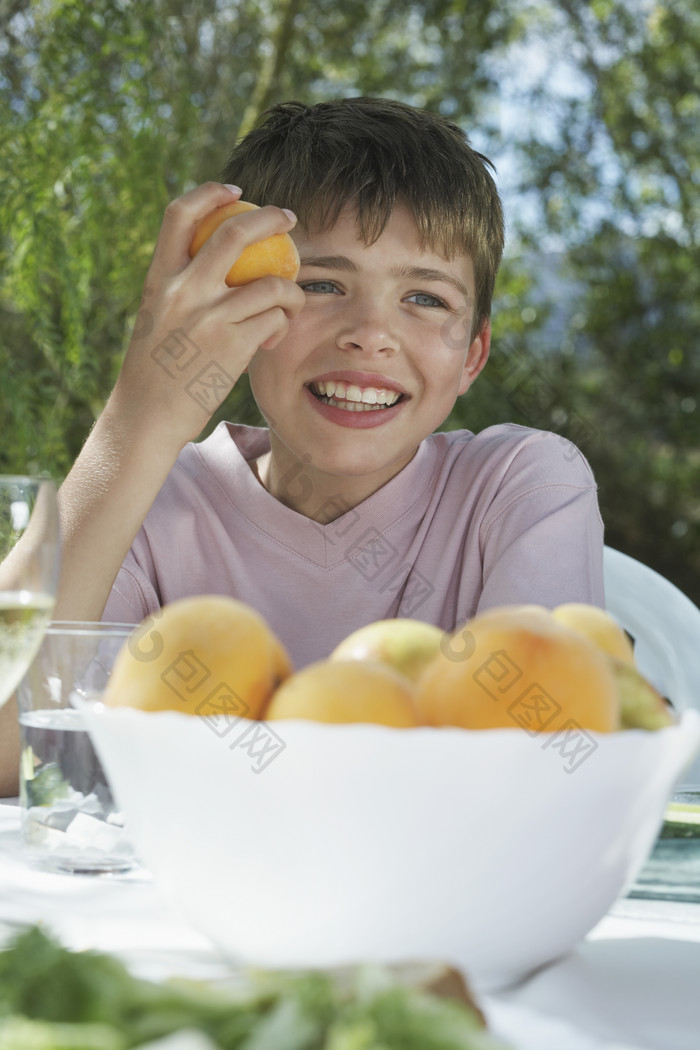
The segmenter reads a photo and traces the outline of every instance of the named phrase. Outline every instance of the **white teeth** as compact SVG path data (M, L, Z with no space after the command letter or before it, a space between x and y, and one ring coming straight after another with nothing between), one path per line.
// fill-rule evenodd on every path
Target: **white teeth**
M377 405L365 404L361 402L355 402L347 400L340 401L330 398L326 403L342 408L347 411L356 412L371 411L376 410L380 407Z
M317 395L334 403L343 402L342 407L351 410L362 410L362 406L390 406L399 400L400 394L396 391L383 388L371 387L361 387L341 381L320 381L312 384L312 389Z

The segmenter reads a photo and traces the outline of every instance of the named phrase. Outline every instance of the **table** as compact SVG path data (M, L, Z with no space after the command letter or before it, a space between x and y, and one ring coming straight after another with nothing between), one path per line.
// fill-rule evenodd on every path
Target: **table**
M529 977L519 985L483 999L486 1015L523 1050L637 1050L698 1050L700 1046L700 904L622 898L571 954ZM212 979L230 973L230 966L205 937L197 933L161 894L146 872L119 877L59 875L35 871L28 866L22 854L19 832L19 808L13 803L0 805L0 932L4 937L20 924L41 923L71 949L93 948L118 954L138 975L158 979L175 972ZM530 1042L515 1042L523 1032ZM538 1019L543 1029L536 1037Z

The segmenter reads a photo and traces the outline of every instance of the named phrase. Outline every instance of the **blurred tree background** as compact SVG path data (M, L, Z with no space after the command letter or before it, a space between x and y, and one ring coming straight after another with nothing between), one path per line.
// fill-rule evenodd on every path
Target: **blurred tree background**
M0 0L0 402L2 417L1 471L67 471L110 391L125 351L163 210L170 198L219 173L232 144L269 103L293 97L313 102L344 95L381 94L441 112L464 127L475 146L494 159L509 218L507 255L494 300L494 344L488 369L444 425L477 429L505 419L556 431L580 445L597 474L607 542L657 568L700 604L700 198L700 12L694 0L430 0L426 2L257 0ZM233 393L216 417L259 422L245 383Z

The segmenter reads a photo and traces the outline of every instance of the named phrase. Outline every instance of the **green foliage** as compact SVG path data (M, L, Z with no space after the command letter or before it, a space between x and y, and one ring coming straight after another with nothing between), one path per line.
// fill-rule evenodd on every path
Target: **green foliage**
M559 98L548 136L525 129L517 144L523 158L522 187L533 187L540 218L521 231L524 244L535 250L555 234L562 267L568 279L570 310L547 349L546 373L552 380L541 423L548 427L559 417L562 432L577 440L587 454L598 479L607 542L655 567L700 603L700 360L696 351L700 326L700 198L700 155L698 78L700 74L700 11L690 0L630 5L620 0L588 5L574 0L560 0L544 6L547 15L531 28L531 47L544 42L548 25L568 63L571 82ZM532 94L544 105L551 100L552 69L547 67ZM564 389L556 377L567 377Z
M146 268L168 194L163 179L167 145L159 133L158 104L124 58L148 47L149 26L136 23L131 9L104 4L104 13L69 3L33 5L19 38L10 39L0 113L0 139L7 175L0 186L2 346L1 350L4 435L1 467L5 470L67 470L115 379Z

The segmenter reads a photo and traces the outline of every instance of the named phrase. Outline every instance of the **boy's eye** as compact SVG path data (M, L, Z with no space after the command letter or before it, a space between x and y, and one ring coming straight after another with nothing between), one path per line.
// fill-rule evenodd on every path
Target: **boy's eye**
M318 294L328 294L338 292L338 288L336 284L329 280L317 280L315 281L304 281L298 282L299 286L303 291Z
M421 292L416 293L412 293L407 299L416 303L416 305L427 307L440 308L447 308L445 301L438 297L429 293Z

